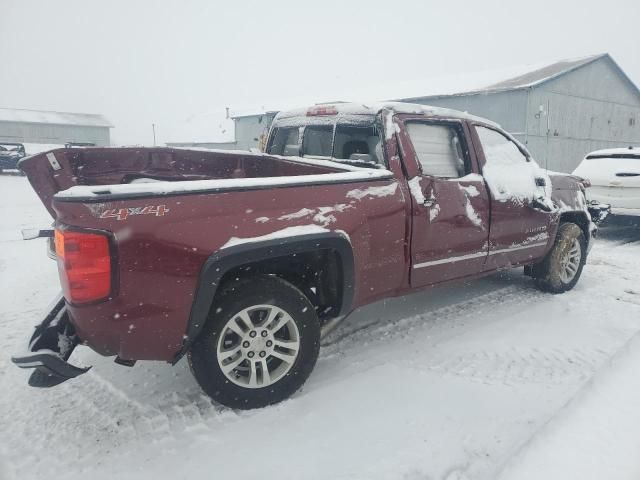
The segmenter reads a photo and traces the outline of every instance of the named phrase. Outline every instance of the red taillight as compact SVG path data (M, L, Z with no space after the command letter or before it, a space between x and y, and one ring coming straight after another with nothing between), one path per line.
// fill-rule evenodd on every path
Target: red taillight
M101 234L55 229L55 247L59 273L64 295L67 301L76 304L88 303L103 299L110 295L112 282L111 259L108 236Z
M339 112L335 106L316 106L308 109L307 112L307 116L316 116L331 115L335 115Z

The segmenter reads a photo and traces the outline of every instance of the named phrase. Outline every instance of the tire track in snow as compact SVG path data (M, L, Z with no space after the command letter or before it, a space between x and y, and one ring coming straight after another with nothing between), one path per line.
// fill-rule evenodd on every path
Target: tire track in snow
M484 350L466 353L443 359L430 365L428 369L448 376L463 377L475 381L491 384L498 383L508 385L527 383L549 383L554 384L563 383L570 377L578 379L587 377L596 371L599 366L608 358L609 354L596 349L591 350L573 349L566 351L555 349L546 349L527 347L513 347L502 351L490 351Z
M494 349L490 347L478 351L455 353L455 347L448 349L436 349L438 345L478 328L482 328L495 321L503 321L514 308L521 310L528 304L551 298L547 293L541 292L528 285L510 285L456 304L444 306L421 314L389 321L382 319L363 325L356 326L345 332L335 332L321 351L321 358L329 359L338 355L348 355L353 348L370 348L372 343L398 341L414 343L419 342L424 350L433 348L434 352L425 365L423 358L418 360L405 360L409 365L445 376L459 377L482 383L513 385L527 383L540 383L557 384L565 382L569 378L581 379L590 376L610 356L610 352L599 349L567 349L536 347L517 347Z
M416 330L422 332L436 332L429 343L433 343L465 332L471 328L486 325L487 317L482 315L494 311L498 307L504 310L511 306L520 306L549 296L529 286L525 287L514 285L510 285L472 298L464 301L442 307L420 314L393 320L380 319L365 325L359 326L342 333L334 332L323 345L324 349L320 351L324 358L328 357L356 344L360 345L383 340L388 341L395 338L408 336L407 334Z

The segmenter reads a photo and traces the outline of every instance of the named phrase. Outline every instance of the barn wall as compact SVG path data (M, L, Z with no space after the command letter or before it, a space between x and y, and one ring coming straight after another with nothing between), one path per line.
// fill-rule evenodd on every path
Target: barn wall
M539 163L554 171L571 172L588 152L602 148L621 147L632 145L640 146L640 97L608 59L604 58L533 88L529 93L527 120L527 145Z
M462 95L458 96L438 97L410 100L410 102L449 108L466 112L489 119L499 124L506 130L520 139L526 130L525 119L527 100L527 95L525 91L510 91L490 94Z
M94 143L98 146L106 146L110 145L110 135L109 128L105 127L101 127L70 125L59 125L13 122L0 122L0 141L26 143L63 144L69 142L87 142Z

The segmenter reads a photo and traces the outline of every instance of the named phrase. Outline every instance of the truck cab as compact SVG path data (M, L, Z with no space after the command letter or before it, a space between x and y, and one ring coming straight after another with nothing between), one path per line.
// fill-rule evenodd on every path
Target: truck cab
M407 211L410 219L409 248L410 263L409 280L410 287L419 287L529 263L545 254L554 239L563 209L578 201L576 220L588 240L594 230L584 202L584 188L576 178L571 182L559 175L552 181L548 173L539 167L526 148L496 124L485 119L447 109L390 102L377 105L340 104L322 105L277 114L271 128L266 149L269 154L327 159L351 165L389 169L405 181L402 186L408 200ZM559 196L555 205L551 195Z

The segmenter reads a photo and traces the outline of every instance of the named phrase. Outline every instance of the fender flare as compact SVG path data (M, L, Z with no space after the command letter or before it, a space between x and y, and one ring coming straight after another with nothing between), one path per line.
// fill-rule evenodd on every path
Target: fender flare
M560 213L557 223L555 226L555 232L557 235L557 231L560 225L563 221L569 221L578 225L583 231L586 240L588 244L590 243L592 234L589 229L589 226L592 220L589 214L583 210L568 210Z
M173 360L173 365L187 352L204 327L220 283L225 274L235 268L260 261L318 250L332 250L336 251L341 261L342 275L342 298L339 315L345 315L351 311L353 302L355 284L354 279L355 272L353 252L350 241L342 234L335 232L327 232L253 242L237 245L217 251L210 256L205 262L200 273L182 347Z

